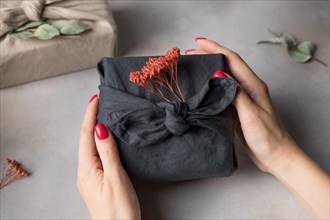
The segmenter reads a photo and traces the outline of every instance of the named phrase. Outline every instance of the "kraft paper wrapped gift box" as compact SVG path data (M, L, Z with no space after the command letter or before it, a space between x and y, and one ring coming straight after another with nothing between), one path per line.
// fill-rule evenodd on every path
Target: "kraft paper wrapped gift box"
M109 56L114 56L117 41L116 30L116 26L106 1L101 0L95 1L73 0L30 0L24 1L1 1L0 42L0 88L3 88L28 82L46 78L83 69L95 67L95 65L102 57ZM78 36L81 38L72 38L58 37L48 40L41 40L34 38L26 40L15 39L9 32L23 24L29 20L37 20L39 19L78 19L92 28Z

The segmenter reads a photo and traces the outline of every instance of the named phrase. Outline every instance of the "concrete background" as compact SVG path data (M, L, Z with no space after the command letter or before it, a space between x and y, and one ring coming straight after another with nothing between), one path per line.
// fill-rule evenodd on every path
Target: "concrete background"
M255 45L258 40L268 39L267 28L296 35L299 40L311 40L319 45L315 56L329 64L329 1L162 1L110 1L109 5L117 22L119 33L119 56L125 56L162 54L173 46L178 46L183 50L195 47L194 37L200 36L213 39L239 53L259 76L267 82L275 105L286 127L303 150L329 173L329 68L314 62L299 64L290 59L283 48L270 45ZM1 162L8 156L22 162L32 175L9 185L1 190L1 219L85 219L90 217L76 188L77 150L80 126L89 98L98 91L99 78L96 69L89 69L49 79L1 90L1 115ZM275 178L258 170L253 164L243 149L237 148L239 168L233 177L171 183L160 183L134 182L139 198L144 218L168 219L305 219L310 217L295 197Z

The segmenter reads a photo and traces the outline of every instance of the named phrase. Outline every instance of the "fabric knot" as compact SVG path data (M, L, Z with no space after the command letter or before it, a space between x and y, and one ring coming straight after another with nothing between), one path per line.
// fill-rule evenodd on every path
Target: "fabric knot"
M181 135L190 127L189 122L188 124L185 118L186 118L188 111L188 106L185 102L181 102L173 101L173 102L169 104L166 108L166 115L165 122L164 122L167 128L172 134L177 135L175 136Z
M26 0L22 2L21 7L28 19L29 20L33 21L37 21L41 20L41 14L42 14L45 2L45 0L32 0L34 1L28 0Z

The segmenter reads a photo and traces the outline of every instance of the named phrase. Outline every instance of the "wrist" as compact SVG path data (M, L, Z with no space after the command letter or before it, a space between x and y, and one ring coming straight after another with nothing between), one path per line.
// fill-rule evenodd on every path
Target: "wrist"
M303 157L304 154L291 137L287 137L289 138L284 142L282 146L279 146L278 151L274 159L270 165L268 169L268 172L278 178L280 178L291 170L299 158Z
M297 146L293 140L286 144L283 149L286 149L272 165L268 171L284 184L289 190L297 195L310 213L314 218L329 219L329 187L330 183L328 174L325 172L312 160Z

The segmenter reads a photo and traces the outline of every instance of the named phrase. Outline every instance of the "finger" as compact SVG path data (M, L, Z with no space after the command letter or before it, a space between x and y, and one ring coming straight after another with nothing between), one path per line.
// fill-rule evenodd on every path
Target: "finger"
M201 39L196 41L198 45L201 49L210 53L221 53L225 55L227 59L227 64L229 71L238 82L241 87L245 90L253 101L263 108L269 111L272 107L269 100L269 96L266 84L260 79L242 59L238 54L224 47L213 41L206 39Z
M101 160L105 176L106 175L113 175L118 172L116 170L121 167L121 164L118 151L117 145L113 136L103 124L97 124L95 127L95 133L96 147Z
M200 54L209 54L207 51L198 49L189 49L185 51L186 56L187 55Z
M256 75L249 67L239 56L239 55L213 41L206 39L201 39L196 41L198 45L202 50L206 51L211 54L220 53L224 54L227 58L228 60L227 62L228 66L232 73L235 78L244 89L244 90L248 89L245 87L255 87L260 81L260 80Z
M97 95L93 96L87 108L83 121L80 132L80 141L79 145L78 158L79 164L84 164L84 166L87 166L95 161L95 157L98 157L97 151L95 146L94 131L94 127L96 123L97 118L98 104L98 100Z
M210 54L210 53L202 49L189 49L185 51L185 54L187 55L191 55L206 54ZM230 70L228 70L226 71L230 74L226 76L228 76L228 77L232 78Z

